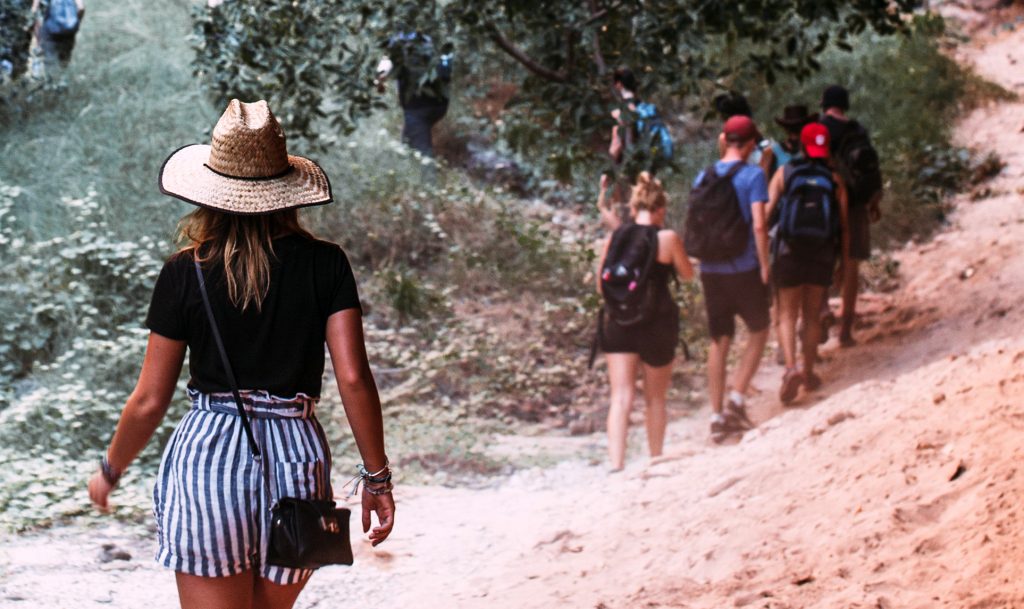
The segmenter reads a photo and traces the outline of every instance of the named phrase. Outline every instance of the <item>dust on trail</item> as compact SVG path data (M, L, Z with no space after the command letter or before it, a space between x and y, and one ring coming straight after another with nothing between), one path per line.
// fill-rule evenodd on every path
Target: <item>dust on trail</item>
M656 465L631 464L624 473L608 477L603 467L570 461L546 471L524 471L492 490L400 487L396 532L379 550L358 542L355 569L327 568L314 577L296 607L533 607L848 608L1024 607L1024 458L1024 338L1021 334L1024 292L1024 137L1024 103L1000 103L979 109L963 119L958 131L962 144L998 152L1007 165L980 201L962 194L951 227L931 241L897 252L905 284L892 295L867 295L861 347L839 353L827 345L823 389L785 412L774 397L780 370L767 365L755 384L765 392L754 399L755 416L764 423L736 446L712 447L707 444L706 413L674 423L669 430L669 454ZM162 609L177 606L172 576L152 563L153 541L148 533L112 523L95 529L57 528L42 535L5 539L0 554L0 607L102 607ZM1024 94L1024 29L963 52L983 75ZM101 544L110 542L132 554L132 560L100 562Z

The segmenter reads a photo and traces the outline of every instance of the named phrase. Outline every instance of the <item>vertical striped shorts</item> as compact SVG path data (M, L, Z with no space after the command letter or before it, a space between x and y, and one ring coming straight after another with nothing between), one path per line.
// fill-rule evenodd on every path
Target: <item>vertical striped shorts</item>
M254 460L231 393L205 394L189 389L192 406L173 433L165 449L153 495L159 542L157 562L178 572L205 577L224 577L255 569L258 576L279 584L292 584L305 581L313 571L266 565L270 505L283 496L311 499L331 499L331 458L324 433L314 414L316 399L301 394L293 398L278 398L264 391L243 391L242 396L262 458L262 465Z

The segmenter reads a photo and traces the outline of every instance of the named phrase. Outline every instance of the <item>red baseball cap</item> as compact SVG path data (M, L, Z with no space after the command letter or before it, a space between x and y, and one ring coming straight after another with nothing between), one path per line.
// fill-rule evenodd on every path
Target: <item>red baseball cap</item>
M731 139L737 141L747 141L756 137L758 133L755 123L751 118L743 115L736 115L729 118L724 124L723 131L727 139Z
M830 135L826 126L818 122L811 122L804 126L801 132L801 142L805 149L808 157L813 158L828 158L830 150Z

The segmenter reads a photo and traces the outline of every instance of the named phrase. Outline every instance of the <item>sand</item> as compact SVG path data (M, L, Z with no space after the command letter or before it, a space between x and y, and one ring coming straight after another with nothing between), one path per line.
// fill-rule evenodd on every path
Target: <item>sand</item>
M552 469L521 471L495 488L479 490L399 486L397 527L392 538L376 550L357 542L355 568L326 568L315 576L296 607L528 608L532 607L627 608L1024 608L1024 337L1020 333L1024 295L1024 136L1024 103L998 103L979 109L963 119L957 130L964 145L998 152L1007 165L984 198L958 197L950 227L927 243L908 246L896 254L905 281L893 294L866 294L860 346L843 351L826 344L823 388L784 411L774 397L781 371L767 364L754 383L764 391L753 399L753 413L761 426L735 445L718 447L707 442L707 412L671 424L666 457L651 465L634 458L623 473L608 476L603 466L569 460ZM66 527L4 540L0 555L0 607L101 607L163 609L177 606L172 576L152 563L152 536L112 522L99 528ZM1024 93L1024 30L1005 32L962 53L984 76ZM131 560L100 561L102 543L112 543L133 555Z

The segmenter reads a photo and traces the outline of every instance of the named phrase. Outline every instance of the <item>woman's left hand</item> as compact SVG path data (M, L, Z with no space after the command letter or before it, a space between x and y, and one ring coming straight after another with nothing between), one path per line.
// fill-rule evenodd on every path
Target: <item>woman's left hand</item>
M395 504L391 492L380 495L375 495L368 492L364 486L361 503L362 507L362 527L364 533L369 532L369 538L372 545L376 546L385 540L391 533L394 523ZM376 512L379 526L370 530L371 522L370 512Z
M106 479L100 471L96 471L90 479L88 483L88 488L90 500L100 511L105 513L109 511L108 497L114 487Z

